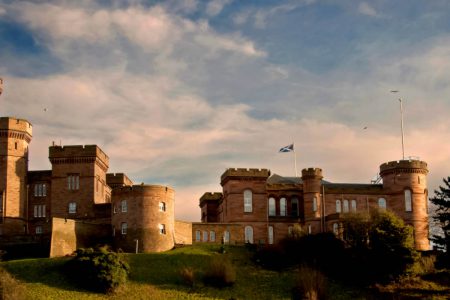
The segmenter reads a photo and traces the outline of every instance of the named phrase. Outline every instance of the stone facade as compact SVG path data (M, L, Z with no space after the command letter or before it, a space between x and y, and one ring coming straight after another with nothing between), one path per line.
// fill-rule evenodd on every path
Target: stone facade
M392 211L414 228L415 247L419 250L429 250L428 229L428 209L427 204L428 194L426 178L428 171L426 162L415 160L402 160L385 163L380 166L380 173L382 184L367 184L333 183L323 180L323 171L319 168L310 168L302 170L302 177L283 177L276 174L271 175L268 169L227 169L221 177L222 193L205 193L200 200L202 224L193 223L193 238L195 242L203 241L203 232L210 231L224 232L223 228L232 224L241 228L232 239L233 243L246 242L265 244L274 244L287 237L295 224L301 225L307 233L317 233L327 231L332 231L338 234L342 231L341 226L342 218L349 212L369 212L375 209L387 209ZM200 240L195 241L196 231L202 231L202 236Z
M0 190L1 200L0 239L21 235L28 235L36 237L51 237L50 256L70 254L77 247L93 246L100 242L112 242L116 247L126 251L134 252L138 243L138 252L161 251L171 249L175 243L174 198L174 190L170 187L154 185L133 185L132 181L123 173L108 174L109 158L97 145L58 146L53 144L49 149L49 159L52 166L51 170L28 171L28 148L32 135L32 125L25 120L6 117L0 119ZM187 228L181 226L180 232L191 240L191 227ZM119 211L122 200L127 200L128 212ZM122 223L128 224L128 231L121 231Z

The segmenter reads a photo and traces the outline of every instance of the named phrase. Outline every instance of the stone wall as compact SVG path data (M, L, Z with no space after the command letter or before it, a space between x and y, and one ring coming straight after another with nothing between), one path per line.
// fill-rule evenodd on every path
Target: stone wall
M76 249L81 248L93 247L102 244L111 243L111 226L108 224L94 224L81 221L58 218L52 218L52 232L50 250L50 257L64 256L72 254Z
M192 244L192 222L176 221L175 222L175 244L188 245Z

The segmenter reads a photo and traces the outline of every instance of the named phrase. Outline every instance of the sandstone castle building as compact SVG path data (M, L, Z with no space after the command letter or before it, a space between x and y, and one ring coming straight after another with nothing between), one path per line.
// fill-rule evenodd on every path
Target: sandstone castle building
M32 137L32 125L26 120L2 116L0 120L0 193L1 197L0 208L0 239L5 240L12 237L28 236L35 239L46 237L51 241L50 256L69 254L79 246L91 246L102 241L108 242L125 251L132 252L164 251L173 248L175 242L174 197L174 190L166 186L140 184L136 186L124 173L108 174L109 158L97 145L75 146L63 146L53 145L49 147L49 158L52 170L28 171L28 147Z
M201 223L193 223L193 237L195 243L208 242L216 242L223 237L226 242L237 243L247 242L252 243L274 244L287 237L296 224L301 225L309 234L330 231L339 236L342 234L342 219L347 212L369 212L375 209L386 209L392 211L414 228L415 247L419 250L429 250L428 230L427 185L427 163L417 160L402 160L385 163L380 166L381 183L368 184L334 183L323 180L323 170L318 168L302 169L302 177L284 177L271 173L266 169L227 169L221 177L222 192L206 193L200 198Z

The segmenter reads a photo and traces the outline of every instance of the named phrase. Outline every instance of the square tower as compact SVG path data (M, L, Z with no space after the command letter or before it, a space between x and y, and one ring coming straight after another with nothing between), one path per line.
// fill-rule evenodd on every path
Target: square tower
M106 175L109 165L109 158L97 145L90 145L82 146L78 145L76 146L53 146L49 147L49 157L52 167L51 212L52 217L56 217L74 219L89 219L95 217L94 204L110 203L111 199L111 189L106 183Z

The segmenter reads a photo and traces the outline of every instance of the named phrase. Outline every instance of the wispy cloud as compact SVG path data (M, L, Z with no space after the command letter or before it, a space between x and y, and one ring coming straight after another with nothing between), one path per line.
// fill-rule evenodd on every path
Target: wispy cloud
M380 15L377 12L369 3L365 2L361 2L358 7L358 12L364 15L370 16L372 17L376 17Z
M221 14L220 13L224 7L232 2L232 0L213 0L209 2L208 3L206 7L206 12L208 16L215 16L219 14Z

